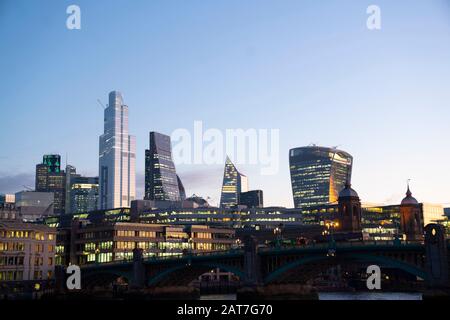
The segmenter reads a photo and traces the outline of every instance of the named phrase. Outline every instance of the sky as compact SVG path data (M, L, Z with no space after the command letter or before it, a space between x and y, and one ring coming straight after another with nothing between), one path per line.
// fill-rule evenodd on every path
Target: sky
M352 184L363 202L399 203L405 192L407 179L411 179L412 194L421 202L450 204L450 105L450 2L443 0L414 1L348 0L309 1L293 0L187 0L141 1L137 0L51 1L0 0L0 115L0 193L12 193L34 185L34 171L43 154L58 153L84 175L98 175L98 140L103 131L103 111L97 100L107 103L107 94L113 90L120 90L129 109L129 127L137 142L136 168L138 197L143 197L144 179L144 153L149 143L148 132L156 131L170 135L174 130L182 128L193 131L195 121L202 121L204 129L279 129L279 172L272 175L261 175L261 165L247 164L238 165L238 169L249 177L250 188L264 190L265 205L293 206L288 160L288 149L313 143L324 146L338 146L354 156ZM213 205L219 201L223 170L220 164L175 164L188 193L211 198ZM72 3L81 8L81 30L70 30L66 28L67 8ZM369 30L366 25L368 5L376 4L381 10L381 30Z

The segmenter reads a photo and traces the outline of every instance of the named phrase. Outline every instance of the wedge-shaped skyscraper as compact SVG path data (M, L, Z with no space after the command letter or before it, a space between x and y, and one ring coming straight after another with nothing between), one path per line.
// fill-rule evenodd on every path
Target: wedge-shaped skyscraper
M235 166L227 156L225 165L223 181L221 196L220 205L221 208L231 208L237 206L239 203L239 197L241 192L248 192L248 178L244 175L239 172Z
M148 200L171 201L180 201L185 199L185 191L180 179L177 175L172 157L170 136L165 135L157 132L150 132L150 139L149 148L145 152L145 199Z

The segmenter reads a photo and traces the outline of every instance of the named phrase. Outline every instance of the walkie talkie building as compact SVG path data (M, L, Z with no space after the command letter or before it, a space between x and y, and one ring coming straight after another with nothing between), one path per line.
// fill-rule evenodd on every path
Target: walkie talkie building
M297 209L305 206L331 204L337 202L339 193L345 186L346 182L351 180L352 165L353 159L349 153L333 148L314 146L308 146L291 149L289 152L289 161L294 205Z

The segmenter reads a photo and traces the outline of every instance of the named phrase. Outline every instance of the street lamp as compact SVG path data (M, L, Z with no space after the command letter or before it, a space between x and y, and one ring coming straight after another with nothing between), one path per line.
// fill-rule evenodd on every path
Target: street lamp
M334 229L335 229L339 227L339 222L335 221L328 221L330 222L326 222L325 225L327 227L326 234L330 234L330 242L328 251L327 256L332 256L333 258L336 254L336 245L334 237Z
M282 224L281 224L275 228L273 232L276 237L276 246L279 247L280 245L281 240L282 240L281 236L282 232Z

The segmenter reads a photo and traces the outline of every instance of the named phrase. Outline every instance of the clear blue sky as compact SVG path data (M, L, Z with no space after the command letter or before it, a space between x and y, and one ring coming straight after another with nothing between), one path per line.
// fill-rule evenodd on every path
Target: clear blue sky
M157 131L169 134L178 127L192 130L194 120L202 120L205 128L279 128L281 138L280 173L273 176L261 176L256 165L238 168L249 176L250 187L264 189L266 205L292 206L288 160L288 149L313 143L328 146L338 146L354 155L353 185L365 202L399 202L405 191L406 179L411 178L413 194L421 201L450 203L450 4L445 0L412 1L300 1L232 0L136 1L36 1L0 0L0 115L0 192L16 192L23 184L34 185L34 168L44 153L59 153L84 174L96 175L98 163L98 136L102 133L103 117L97 98L106 103L108 91L119 89L130 109L130 132L137 137L137 187L142 197L145 149L148 145L148 131ZM211 197L218 202L223 166L182 166L177 168L188 192ZM366 28L366 9L371 3L381 7L382 30L372 32ZM81 7L82 30L66 30L66 7L75 3Z

